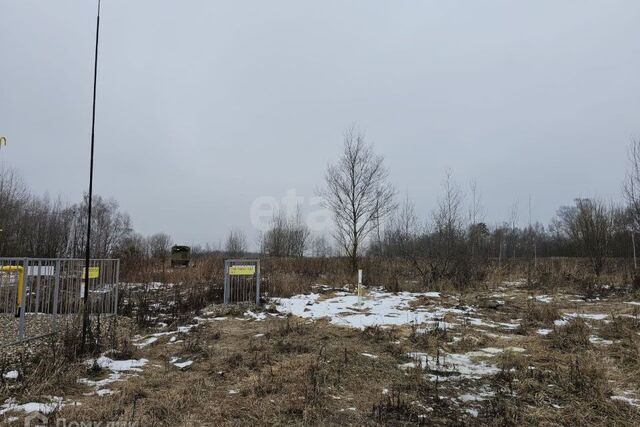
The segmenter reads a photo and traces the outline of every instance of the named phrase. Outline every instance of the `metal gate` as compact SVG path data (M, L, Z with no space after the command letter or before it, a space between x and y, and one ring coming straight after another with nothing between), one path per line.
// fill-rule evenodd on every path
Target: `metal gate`
M56 332L63 325L76 318L81 311L84 297L85 268L85 260L77 259L0 258L0 344L6 345L44 336ZM109 315L117 315L117 309L119 270L119 259L95 259L90 261L88 270L89 280L88 313L92 315L102 314Z
M231 259L225 260L224 277L224 304L251 302L255 302L256 305L260 305L260 259Z

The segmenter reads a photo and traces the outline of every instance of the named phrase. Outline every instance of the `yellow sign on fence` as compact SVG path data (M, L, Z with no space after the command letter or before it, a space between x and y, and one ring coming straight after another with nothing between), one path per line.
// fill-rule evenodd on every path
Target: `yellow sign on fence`
M100 275L100 271L99 267L89 267L89 279L95 279L99 277ZM86 271L87 270L83 269L82 274L82 279L85 279L86 277Z
M234 276L251 276L255 274L256 269L255 265L235 265L229 267L229 275Z
M23 290L24 284L24 270L22 266L8 265L10 266L0 266L0 272L18 272L18 280L17 299L18 315L21 309Z

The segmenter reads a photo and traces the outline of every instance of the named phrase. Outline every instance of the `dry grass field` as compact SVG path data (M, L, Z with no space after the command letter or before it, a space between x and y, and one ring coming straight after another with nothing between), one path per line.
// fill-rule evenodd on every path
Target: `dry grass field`
M117 334L104 331L103 344L91 358L76 358L64 354L73 343L72 335L63 346L52 341L3 358L0 367L2 378L0 418L4 424L18 426L30 410L44 411L50 419L95 422L130 422L139 425L191 426L210 425L592 425L631 426L640 424L640 294L612 280L593 289L580 284L554 285L520 279L500 280L496 277L462 293L455 290L396 292L369 286L361 301L346 287L321 284L298 286L268 301L263 307L207 304L207 295L215 299L215 288L182 284L131 285Z

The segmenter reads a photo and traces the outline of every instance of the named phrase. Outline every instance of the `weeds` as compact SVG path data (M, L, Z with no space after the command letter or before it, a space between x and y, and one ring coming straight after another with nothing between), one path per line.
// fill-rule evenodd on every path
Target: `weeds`
M550 346L555 349L560 350L574 352L589 349L591 345L590 340L590 328L583 319L578 317L571 320L565 325L559 327L548 335Z

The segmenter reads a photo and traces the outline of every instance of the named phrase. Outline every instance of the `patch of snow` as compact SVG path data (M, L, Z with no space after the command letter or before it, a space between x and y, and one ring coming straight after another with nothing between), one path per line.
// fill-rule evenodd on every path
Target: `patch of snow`
M542 336L545 336L549 334L554 330L550 329L542 328L537 330L537 333Z
M185 369L193 364L193 361L180 359L176 357L172 357L169 362L181 370Z
M10 398L4 402L4 404L0 405L0 416L8 412L24 412L26 413L39 412L46 415L64 406L62 397L51 397L52 402L46 403L34 402L30 402L22 404L17 404L14 398Z
M534 299L540 302L546 303L550 303L553 301L553 297L548 295L540 295L536 296L529 296L528 299Z
M613 343L613 341L600 338L600 337L593 335L589 338L590 343L595 344L603 345L605 346L612 345Z
M482 352L488 353L493 355L495 354L502 353L503 351L502 349L493 347L488 347L480 350Z
M136 343L134 345L139 348L142 348L152 344L158 341L159 338L155 336L153 336L149 338L142 342Z
M192 325L183 326L179 326L177 329L177 332L184 333L189 333L191 330L192 329L197 326L196 324L192 324Z
M478 401L482 401L486 399L484 397L474 394L463 394L458 397L458 398L461 402Z
M516 329L521 325L518 323L510 323L496 322L483 320L479 318L474 318L470 317L466 319L471 325L476 326L483 326L491 328L502 328L512 330Z
M442 352L438 360L436 358L424 353L410 353L407 355L417 361L400 365L401 369L413 368L417 366L435 373L430 375L430 381L442 381L462 379L479 379L485 376L494 375L501 371L495 366L482 361L476 362L467 354L450 354ZM449 375L442 375L444 373Z
M252 311L248 310L244 315L252 318L256 321L262 321L266 319L267 318L267 314L265 313L255 313Z
M147 359L115 360L109 358L105 356L101 356L94 362L102 368L110 370L111 372L108 377L101 380L92 380L85 378L81 378L76 382L95 388L95 392L100 395L100 389L108 385L124 378L124 373L129 372L140 372L142 367L146 365L148 361ZM93 359L90 359L85 363L90 366L94 363Z
M350 294L319 300L320 294L297 295L290 298L275 299L276 309L282 313L290 313L299 317L315 319L329 318L332 324L362 329L371 326L418 324L437 321L443 318L446 313L463 314L470 312L471 308L465 310L453 308L436 307L432 309L426 309L412 310L408 303L422 296L434 297L441 294L436 292L422 293L411 293L407 292L391 293L376 290L372 290L361 300L362 304L357 307L358 299L357 295Z
M141 372L143 367L147 364L148 360L146 359L115 360L109 358L105 356L101 356L95 362L102 368L108 369L114 372L119 372L134 371ZM91 360L89 364L90 365L94 363Z
M470 415L473 417L478 417L479 413L478 410L469 408L466 408L465 411Z
M18 377L18 372L15 370L13 370L8 372L3 375L3 378L7 379L16 380Z
M120 380L122 376L120 373L111 373L108 377L101 380L92 380L85 378L81 378L77 380L78 383L86 385L95 388L97 392L103 387L110 384ZM86 395L92 395L93 393L86 393Z
M603 320L607 318L609 316L606 314L588 314L580 313L582 314L574 313L568 313L565 315L572 318L576 318L579 317L584 319L595 320Z
M632 302L625 302L625 304L633 305L636 306L640 306L640 302L630 301Z
M467 352L466 355L470 357L492 357L505 351L510 352L525 352L526 350L520 347L507 347L503 349L494 347L488 347L475 351Z
M361 353L363 356L374 359L377 359L379 356L368 353Z
M229 389L228 394L232 395L237 394L240 392L237 390L230 390Z
M638 399L633 398L626 396L619 395L616 395L609 397L613 400L617 400L625 402L630 405L636 407L640 407L640 403Z
M255 334L254 337L259 338L259 337L263 337L266 335L263 333L257 333L259 334Z

